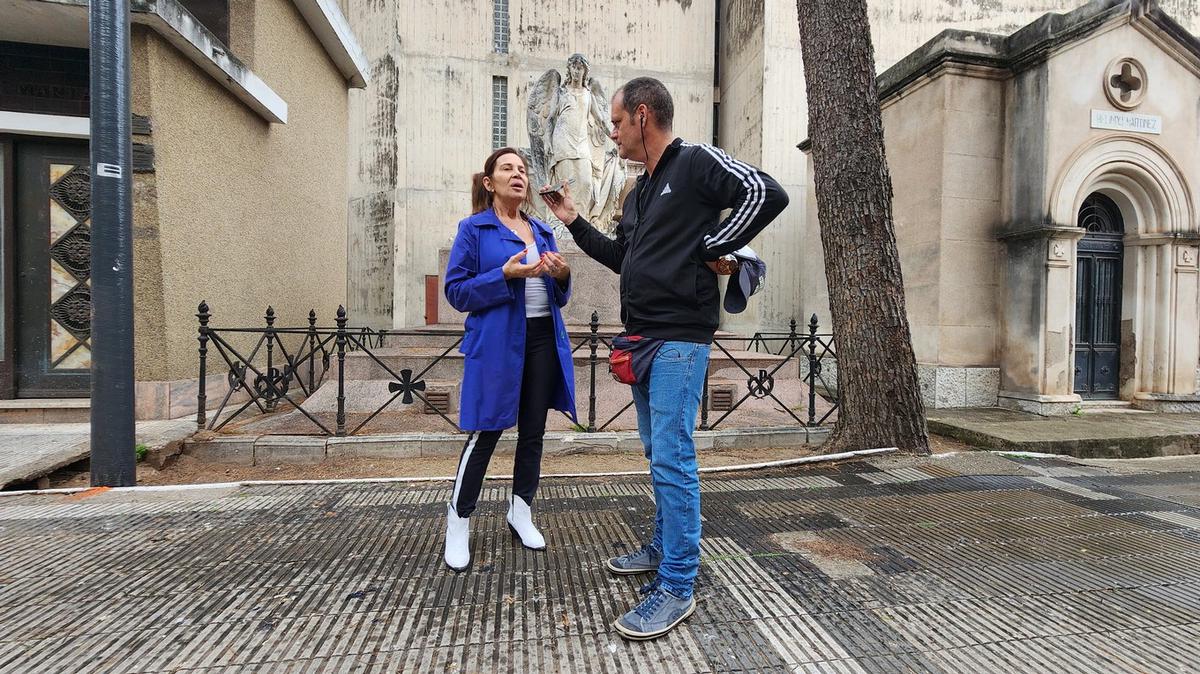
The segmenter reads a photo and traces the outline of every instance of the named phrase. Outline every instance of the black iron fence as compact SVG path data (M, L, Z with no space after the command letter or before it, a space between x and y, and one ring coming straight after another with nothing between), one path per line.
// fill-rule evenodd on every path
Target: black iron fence
M447 413L449 401L427 390L427 375L439 365L453 357L463 338L462 330L433 332L425 330L383 330L349 326L346 310L339 306L333 326L319 326L316 311L309 311L307 327L279 327L273 308L268 307L261 327L220 327L213 324L209 306L203 302L198 306L199 378L196 425L202 430L218 431L256 411L262 415L292 410L308 421L308 433L339 436L356 435L387 410L419 403L456 432L460 429ZM789 332L760 332L748 337L718 335L713 343L700 412L699 430L715 430L749 401L770 399L799 426L821 426L832 419L838 407L835 377L829 376L830 365L837 365L832 335L820 332L815 314L803 332L792 319ZM585 351L588 395L587 414L575 428L583 432L606 431L633 406L633 399L598 425L597 378L609 378L607 357L599 352L611 348L611 335L602 334L599 316L594 311L587 332L571 333L573 356ZM386 401L352 420L347 413L346 357L358 351L389 377ZM404 340L435 340L437 346L417 360L427 361L419 370L389 366L383 350ZM776 381L791 374L786 368L796 368L795 379L803 382L806 399L801 415L776 395ZM327 383L331 368L336 379L335 408L331 418L322 419L322 414L303 405ZM714 389L710 382L716 360L745 377L744 385ZM213 370L224 373L225 385L220 402L210 411L206 383ZM767 365L749 363L764 354L770 357Z

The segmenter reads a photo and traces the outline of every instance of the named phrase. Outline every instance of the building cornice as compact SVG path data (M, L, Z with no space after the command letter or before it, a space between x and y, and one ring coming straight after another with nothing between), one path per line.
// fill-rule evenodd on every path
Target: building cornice
M292 0L323 47L350 85L356 88L365 88L369 78L367 74L369 67L364 53L357 41L347 20L334 0Z
M130 17L132 23L146 26L162 37L238 99L268 122L286 124L288 114L288 104L204 26L177 0L130 0ZM367 82L367 61L344 16L333 0L291 0L349 86L364 88ZM80 12L79 20L86 31L88 0L30 0L70 8L71 13Z
M225 45L176 0L130 0L130 23L147 26L181 52L185 57L210 76L239 100L269 123L287 124L288 104L247 66L231 53ZM67 7L73 15L62 20L81 20L83 28L86 32L88 0L31 0L37 2Z

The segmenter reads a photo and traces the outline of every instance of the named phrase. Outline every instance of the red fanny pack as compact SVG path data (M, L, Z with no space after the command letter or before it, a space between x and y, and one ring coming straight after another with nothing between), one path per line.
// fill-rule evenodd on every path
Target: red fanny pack
M632 385L647 380L656 353L663 344L663 340L633 335L621 335L613 338L609 361L609 370L615 380L621 383Z

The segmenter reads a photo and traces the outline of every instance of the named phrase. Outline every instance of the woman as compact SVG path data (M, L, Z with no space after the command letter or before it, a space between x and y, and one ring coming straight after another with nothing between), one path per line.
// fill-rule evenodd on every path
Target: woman
M527 549L543 550L546 542L531 520L531 506L539 480L544 431L548 409L562 410L575 419L572 353L560 310L570 296L570 267L558 251L550 227L521 211L529 202L529 181L523 157L513 148L500 148L487 158L483 172L473 176L471 216L460 222L446 271L444 291L451 306L468 314L461 351L465 356L460 409L460 427L470 432L460 459L447 516L445 563L458 572L470 565L468 518L475 509L489 461L503 429L518 426L513 485L507 517L509 527Z

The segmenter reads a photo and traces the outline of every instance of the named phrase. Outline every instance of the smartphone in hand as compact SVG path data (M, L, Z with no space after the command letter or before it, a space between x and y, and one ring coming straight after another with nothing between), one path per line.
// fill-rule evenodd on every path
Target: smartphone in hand
M556 184L550 185L538 191L540 195L546 195L560 193L562 192L564 187L573 183L575 178L570 178L564 183L560 181Z

